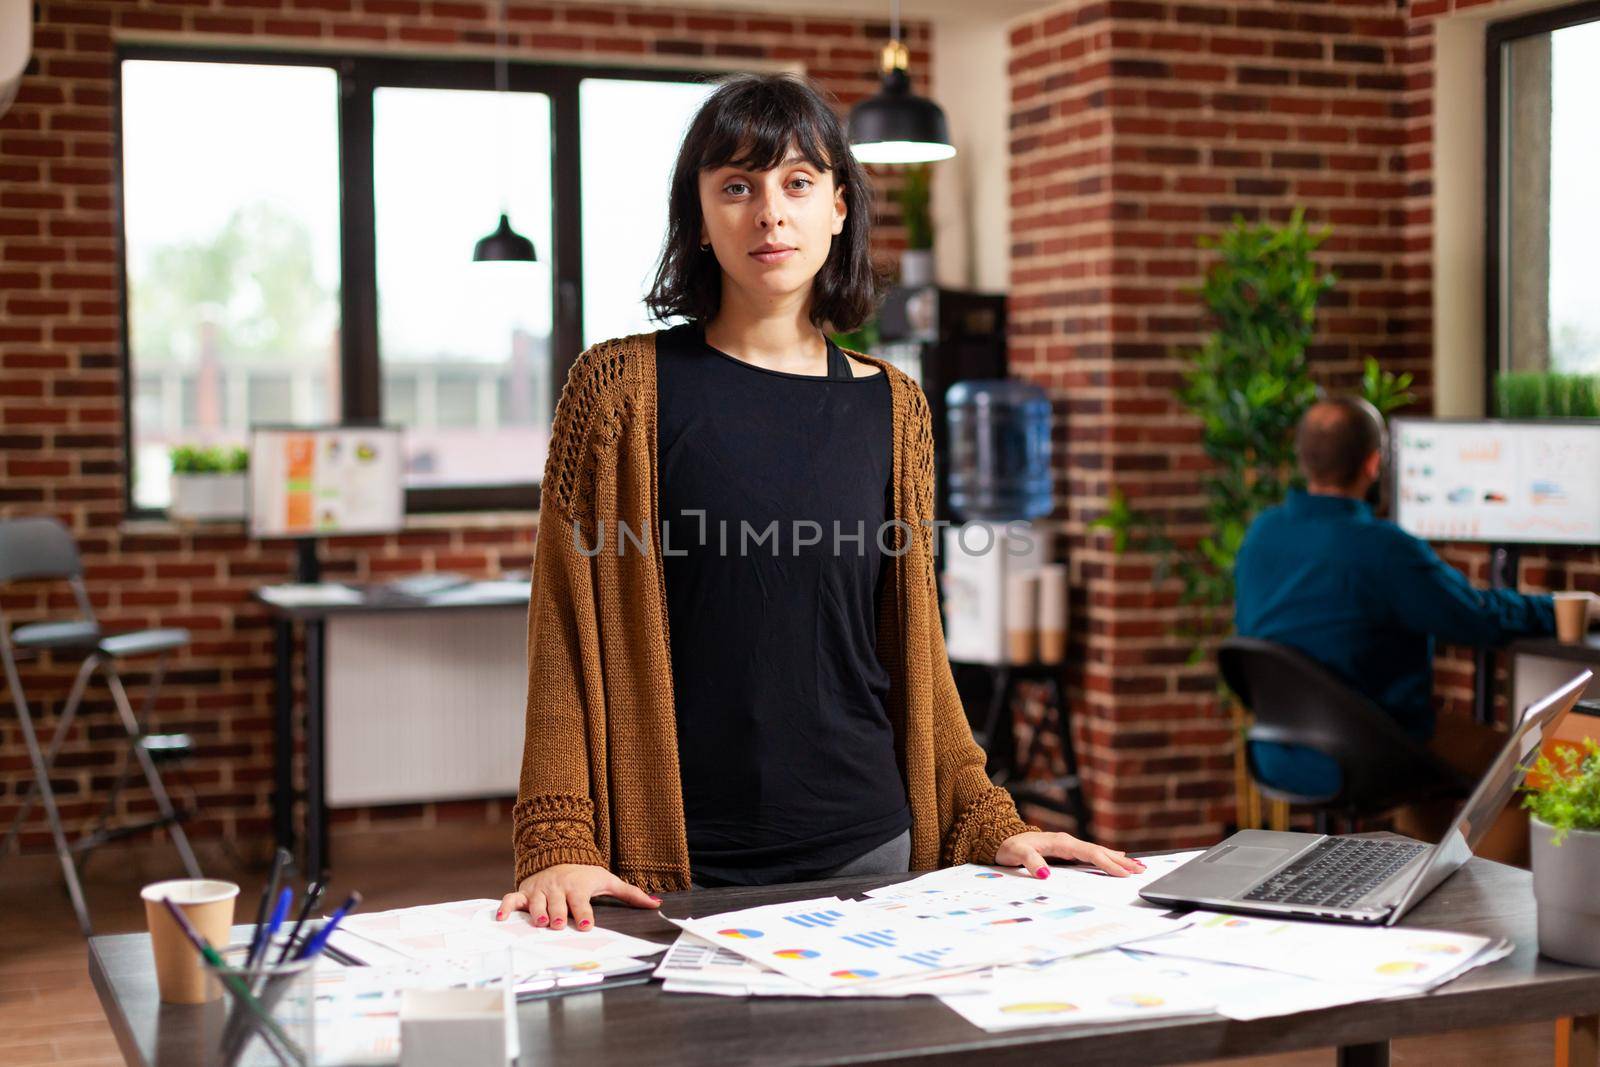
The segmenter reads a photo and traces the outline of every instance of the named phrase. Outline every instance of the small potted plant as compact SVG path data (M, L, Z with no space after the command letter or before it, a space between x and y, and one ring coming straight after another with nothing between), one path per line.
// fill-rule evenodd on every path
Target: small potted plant
M1586 738L1581 752L1575 746L1560 747L1554 759L1542 754L1534 765L1522 803L1531 813L1531 843L1534 892L1537 906L1540 953L1560 961L1600 968L1600 897L1594 893L1595 878L1600 877L1600 743Z
M169 451L172 472L169 515L176 520L242 520L246 513L246 473L249 453L243 448L176 446Z
M900 187L894 195L900 206L908 246L900 254L900 284L907 288L919 288L934 284L933 228L931 214L929 170L927 163L906 167Z

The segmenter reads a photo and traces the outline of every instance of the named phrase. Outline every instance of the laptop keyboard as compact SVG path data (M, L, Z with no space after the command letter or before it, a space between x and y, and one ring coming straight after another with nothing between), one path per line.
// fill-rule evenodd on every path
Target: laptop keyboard
M1243 900L1347 909L1395 873L1400 868L1426 850L1426 845L1339 838L1331 838L1321 842L1294 863L1270 876L1244 894Z

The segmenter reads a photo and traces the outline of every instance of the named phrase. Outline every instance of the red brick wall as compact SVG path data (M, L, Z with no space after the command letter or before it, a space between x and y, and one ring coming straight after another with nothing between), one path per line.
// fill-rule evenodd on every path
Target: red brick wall
M1195 291L1207 263L1194 238L1222 229L1234 215L1282 221L1296 205L1333 230L1320 258L1342 278L1323 306L1312 356L1317 375L1335 389L1353 385L1365 355L1417 376L1423 412L1431 405L1431 26L1441 3L1415 3L1411 16L1388 0L1332 0L1288 4L1263 0L1076 0L1014 25L1011 36L1012 343L1015 370L1057 391L1062 424L1058 485L1074 568L1072 702L1098 835L1130 847L1213 841L1233 818L1231 742L1209 661L1188 667L1186 641L1174 635L1177 583L1153 586L1150 558L1112 553L1108 537L1084 531L1117 486L1182 540L1200 530L1198 426L1182 415L1171 394L1182 365L1173 353L1200 340L1205 328ZM1454 655L1447 663L1440 690L1449 705L1471 699L1470 662ZM1552 577L1542 564L1524 572L1536 584ZM1451 551L1451 558L1472 565L1481 553Z
M52 514L69 523L83 549L94 607L110 629L174 624L192 629L196 643L173 666L152 726L190 731L200 741L200 757L188 773L202 804L194 833L262 846L270 832L272 649L267 619L246 599L252 586L291 578L294 556L282 547L255 545L234 529L199 533L156 524L123 524L124 467L113 173L112 43L127 35L212 45L347 48L439 54L463 48L481 56L495 40L495 4L438 0L85 0L69 3L41 0L35 31L35 57L13 107L0 120L0 515ZM881 22L708 10L685 13L654 7L514 3L509 7L511 48L520 56L615 62L706 63L730 70L751 59L797 61L845 107L876 89L878 50L888 30ZM433 567L485 574L530 566L534 516L432 518L400 536L332 541L323 550L330 574L355 579ZM115 765L104 689L95 689L87 721L64 751L55 780L69 827L95 812ZM8 696L0 727L0 821L9 824L29 780L28 764ZM503 819L509 805L495 801L339 812L339 821ZM75 664L46 662L26 667L24 682L44 731L52 730ZM19 585L0 601L13 624L72 610L64 591ZM880 179L879 252L903 247L903 236ZM929 66L927 25L907 26L914 76L924 85ZM24 850L49 848L48 832L37 813L21 838ZM124 806L130 812L150 810L148 795L134 790ZM137 701L142 673L129 674Z

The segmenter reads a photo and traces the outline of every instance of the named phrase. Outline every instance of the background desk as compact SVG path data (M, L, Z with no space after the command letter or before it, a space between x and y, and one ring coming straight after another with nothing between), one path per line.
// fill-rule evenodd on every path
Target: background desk
M525 722L527 582L484 582L426 600L400 598L370 587L357 603L284 606L255 594L273 615L275 636L274 825L278 845L296 849L296 800L304 798L304 871L313 876L329 865L327 827L329 807L507 796L516 792ZM296 680L302 693L300 731L304 747L303 793L296 785ZM294 670L295 627L304 636L301 671Z
M1594 669L1597 677L1586 689L1584 699L1593 699L1600 695L1600 634L1590 633L1581 644L1564 644L1552 637L1515 640L1508 647L1510 664L1511 708L1514 714L1571 679L1583 669Z
M1156 1064L1339 1046L1341 1064L1383 1065L1391 1037L1584 1015L1570 1061L1594 1067L1594 1013L1600 1012L1600 972L1561 964L1537 956L1531 876L1525 871L1475 859L1408 916L1405 926L1438 928L1514 939L1512 956L1469 973L1431 994L1377 1001L1247 1023L1210 1016L1127 1024L986 1034L929 997L892 1000L737 998L663 993L658 983L520 1005L522 1063L581 1064L585 1067L761 1063L765 1067L856 1062L931 1062L1035 1067L1041 1062ZM217 1025L221 1004L196 1007L159 1005L147 934L91 937L88 950L91 976L128 1064L168 1067L199 1065L202 1028ZM666 913L681 917L828 894L851 894L899 879L878 877L754 889L719 889L666 895ZM651 912L602 907L600 924L668 944L678 932Z

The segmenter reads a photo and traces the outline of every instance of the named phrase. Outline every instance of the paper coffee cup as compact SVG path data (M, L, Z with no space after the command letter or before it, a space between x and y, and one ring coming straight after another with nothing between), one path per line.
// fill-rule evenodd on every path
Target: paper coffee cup
M1558 592L1553 595L1557 637L1563 643L1575 644L1583 641L1587 633L1589 613L1593 597L1589 592Z
M141 889L151 938L161 1002L180 1004L198 1004L220 996L220 986L210 981L200 954L161 902L169 897L202 936L220 953L228 944L239 886L231 882L207 879L180 879L151 884Z
M1037 574L1030 572L1008 576L1005 591L1005 616L1009 661L1014 664L1026 664L1034 660L1036 637L1036 608L1038 588Z
M1039 659L1046 664L1060 663L1065 657L1067 621L1067 570L1064 565L1050 564L1039 568L1038 575L1037 627L1039 636Z

